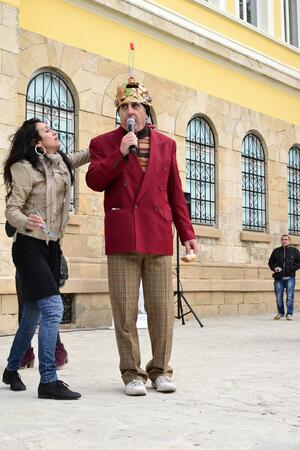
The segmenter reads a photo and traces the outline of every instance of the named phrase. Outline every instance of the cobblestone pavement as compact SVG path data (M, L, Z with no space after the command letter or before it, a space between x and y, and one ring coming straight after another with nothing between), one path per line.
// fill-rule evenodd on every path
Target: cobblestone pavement
M274 321L271 316L254 317L202 319L205 325L202 330L195 321L190 321L184 326L176 320L172 363L178 390L173 394L159 394L148 385L148 396L133 398L125 395L118 371L118 359L114 332L109 330L75 331L62 333L63 341L70 355L70 362L59 373L59 377L83 394L80 400L71 402L37 399L37 388L39 378L37 368L24 370L20 373L28 389L24 392L13 392L0 382L0 450L57 450L68 449L97 450L101 449L114 450L182 450L191 449L218 450L300 450L300 316L291 322L284 320ZM0 368L2 374L12 338L8 336L0 338ZM150 356L150 344L146 330L139 330L144 365Z

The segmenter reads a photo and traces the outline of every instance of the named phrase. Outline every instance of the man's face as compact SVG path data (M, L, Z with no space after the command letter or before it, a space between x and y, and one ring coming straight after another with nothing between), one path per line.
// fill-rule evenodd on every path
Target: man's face
M120 106L118 111L123 128L127 129L126 124L128 118L132 117L134 118L136 123L135 130L135 131L139 131L141 130L145 127L147 119L147 115L144 107L141 103L135 102L131 102L129 103L125 103Z
M290 244L290 240L288 236L282 236L281 239L281 245L284 247L288 246Z

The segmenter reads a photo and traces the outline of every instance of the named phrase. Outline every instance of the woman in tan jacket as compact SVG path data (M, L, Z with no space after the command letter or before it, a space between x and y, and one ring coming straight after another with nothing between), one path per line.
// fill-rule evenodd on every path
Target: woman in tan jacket
M3 375L3 383L10 385L11 390L18 391L27 389L18 373L21 361L30 343L39 322L39 333L38 334L40 383L38 389L38 398L75 399L80 397L79 393L71 391L66 384L57 379L55 360L55 349L59 326L63 313L63 306L58 287L61 254L60 241L68 221L70 204L71 186L73 180L72 169L89 162L89 150L84 150L68 156L59 150L60 143L57 133L38 119L31 119L24 122L14 135L9 156L4 165L4 179L7 190L5 215L8 222L17 230L12 249L13 260L20 277L24 304L21 322L14 339L8 359L8 363Z

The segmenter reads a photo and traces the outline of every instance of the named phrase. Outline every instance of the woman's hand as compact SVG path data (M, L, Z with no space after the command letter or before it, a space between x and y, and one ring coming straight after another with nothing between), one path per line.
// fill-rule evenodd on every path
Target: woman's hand
M27 221L26 228L28 230L34 231L35 230L43 227L45 223L43 219L39 216L35 214L30 214Z

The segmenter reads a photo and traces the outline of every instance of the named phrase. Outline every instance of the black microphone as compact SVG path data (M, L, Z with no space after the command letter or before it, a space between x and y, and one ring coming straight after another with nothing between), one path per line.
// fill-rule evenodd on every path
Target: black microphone
M133 117L129 117L127 120L126 124L128 132L132 132L135 133L135 119ZM136 145L131 145L129 148L129 153L137 155L137 149Z

